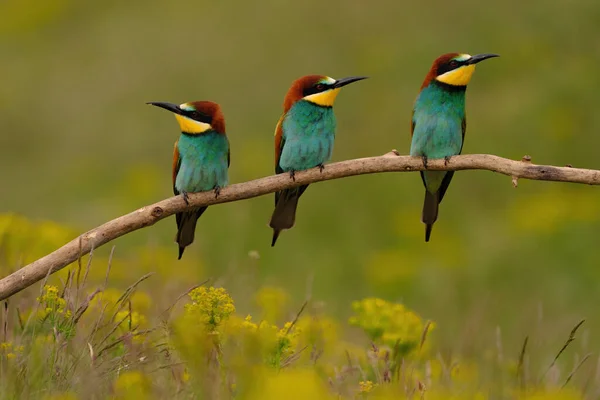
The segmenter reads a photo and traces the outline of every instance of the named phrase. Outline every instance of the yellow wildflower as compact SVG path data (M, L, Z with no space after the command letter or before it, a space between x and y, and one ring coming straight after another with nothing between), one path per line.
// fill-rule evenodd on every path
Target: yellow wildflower
M294 354L298 345L299 329L290 322L286 322L282 328L280 329L273 325L271 326L267 323L262 323L259 328L268 335L271 332L275 331L275 345L271 353L267 355L267 363L277 368L281 367L283 362L289 357Z
M240 338L240 336L251 335L257 333L259 328L259 325L252 321L252 315L247 315L244 319L234 314L229 317L226 324L223 325L221 332L228 338Z
M362 328L372 341L378 344L387 346L397 351L398 355L405 356L409 354L418 348L421 342L426 324L417 314L406 308L401 304L388 302L378 298L367 298L353 303L353 308L356 314L349 319L350 324ZM431 322L427 330L429 331L435 326Z
M374 389L376 385L371 381L369 380L365 381L360 381L359 384L359 389L360 393L369 393Z
M4 355L8 360L14 359L18 356L16 355L22 354L24 349L24 346L20 345L21 346L16 346L11 342L3 342L1 343L0 344L0 356Z
M39 306L37 316L41 325L46 325L46 328L56 329L59 333L68 337L72 337L75 333L75 327L72 318L72 311L68 309L66 300L59 295L59 290L56 286L50 285L45 285L42 290L42 294L37 299Z
M52 285L45 285L42 291L42 295L36 299L44 309L37 313L40 319L44 319L47 317L51 317L56 315L54 314L65 314L66 302L65 298L59 297L59 291L57 287ZM67 312L69 316L70 316L70 312Z
M282 355L290 355L287 353L293 353L299 335L299 331L296 326L292 325L292 322L286 322L282 328L278 331L277 335L280 345L282 351Z
M199 287L190 292L189 296L193 303L185 305L185 311L188 316L193 316L201 321L209 331L214 331L235 312L235 308L233 300L224 288L204 287Z
M50 285L45 285L43 288L41 296L36 298L36 299L40 304L45 303L50 303L55 301L59 298L58 293L58 289L56 286Z
M242 323L241 326L251 332L256 332L258 328L258 326L253 322L252 321L252 316L248 314Z

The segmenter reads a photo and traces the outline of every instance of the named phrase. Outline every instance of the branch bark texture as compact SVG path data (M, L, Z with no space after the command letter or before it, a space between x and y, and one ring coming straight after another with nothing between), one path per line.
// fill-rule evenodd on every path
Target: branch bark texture
M420 171L425 169L422 161L419 157L401 156L394 151L382 156L357 159L328 164L321 173L318 168L297 172L293 181L288 174L275 175L237 184L233 184L222 189L217 199L212 192L189 194L190 206L186 205L181 197L172 197L142 208L107 222L79 236L53 252L25 266L0 280L0 301L5 299L72 263L82 256L112 240L139 229L147 227L165 218L189 208L237 201L255 197L296 186L352 176L386 172L401 172ZM492 155L463 155L452 157L447 164L442 160L428 160L427 170L488 170L512 177L515 186L517 178L536 180L567 182L594 185L600 185L600 170L595 170L532 164L527 157L520 162Z

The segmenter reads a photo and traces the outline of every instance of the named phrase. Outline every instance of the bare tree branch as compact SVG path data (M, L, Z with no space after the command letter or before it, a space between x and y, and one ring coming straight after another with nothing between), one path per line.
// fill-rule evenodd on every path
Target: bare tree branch
M186 206L181 197L173 197L142 208L112 220L83 234L51 253L37 260L0 280L0 300L3 300L41 280L46 276L63 268L89 252L119 237L136 230L150 226L160 220L189 208L231 202L256 197L284 189L306 184L358 175L388 172L401 172L420 171L424 169L422 160L418 157L400 156L395 150L383 156L357 159L328 164L322 172L318 168L297 172L293 181L288 174L276 175L228 186L222 189L218 197L212 192L189 194L190 205ZM446 164L444 160L428 160L427 170L487 170L510 176L515 184L517 178L536 180L556 181L596 185L600 185L600 171L595 170L539 165L532 164L529 157L519 162L492 155L462 155L453 157Z

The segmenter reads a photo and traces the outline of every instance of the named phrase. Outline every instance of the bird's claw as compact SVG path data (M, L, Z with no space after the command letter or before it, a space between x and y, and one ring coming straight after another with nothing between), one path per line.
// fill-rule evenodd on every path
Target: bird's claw
M189 197L187 192L186 191L182 191L181 193L184 201L186 205L187 205L191 204L189 202Z
M214 190L215 195L215 199L217 199L219 196L221 191L221 187L219 185L215 185Z
M290 170L289 173L291 179L295 182L295 170Z
M420 157L422 158L423 165L426 170L428 167L428 158L429 157L425 156Z
M445 156L444 159L444 165L447 166L450 161L450 160L452 156Z
M321 174L325 168L324 164L320 163L322 164L319 164L318 167Z

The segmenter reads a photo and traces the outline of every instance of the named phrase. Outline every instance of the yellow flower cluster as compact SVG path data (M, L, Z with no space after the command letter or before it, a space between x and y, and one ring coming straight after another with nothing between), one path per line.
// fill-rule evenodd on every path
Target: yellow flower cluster
M226 290L222 288L207 287L199 287L190 292L189 296L192 300L192 304L186 304L185 309L186 315L191 316L195 318L199 318L202 324L204 324L209 331L214 331L235 312L235 308L233 300Z
M228 319L226 324L223 327L223 331L226 336L234 337L242 335L247 335L256 334L261 328L265 323L264 321L259 323L254 323L252 315L247 315L244 319L234 314Z
M22 354L24 350L24 346L20 345L21 346L16 346L11 342L4 342L0 343L0 357L5 357L10 360L15 359L18 355Z
M243 322L241 323L241 327L244 329L248 330L250 332L256 332L258 329L258 327L256 323L252 322L252 317L251 315L247 315Z
M221 346L233 346L246 349L250 353L262 358L267 365L278 369L283 366L295 355L301 340L308 340L304 336L304 328L300 327L302 319L298 320L296 324L288 321L281 327L267 319L263 319L256 323L250 314L243 318L234 314L235 307L232 299L224 289L199 288L190 293L192 303L185 306L185 315L188 325L191 321L196 324L199 318L212 334L218 331L219 335L217 340ZM257 297L264 299L276 299L280 303L286 297L285 292L271 288L260 291L262 295ZM181 320L179 325L182 332L189 332L183 337L188 341L190 329L185 327L185 322ZM314 337L321 333L312 328L310 333ZM302 327L313 328L312 324L304 323ZM270 302L265 302L265 306ZM281 307L281 303L277 307Z
M299 330L294 326L292 326L292 322L286 322L282 328L280 328L267 322L262 322L259 326L259 331L261 334L261 338L266 344L267 351L265 360L267 364L278 369L285 365L286 360L294 354L298 345Z
M66 318L71 318L71 311L66 308L66 303L65 299L59 296L59 292L57 287L52 285L45 285L42 292L42 295L35 300L41 305L41 309L38 312L38 318L43 321L47 318L54 318L60 316Z
M281 328L264 320L259 323L252 322L252 316L249 315L243 319L234 315L227 323L224 331L226 338L244 342L249 345L256 346L262 349L265 360L268 365L278 368L290 357L296 352L300 338L301 330L297 325L292 325L292 322L286 322Z
M369 380L365 381L360 381L359 384L359 392L362 393L369 393L375 388L376 384Z
M293 355L297 347L298 342L298 338L300 333L299 329L290 322L286 322L282 328L278 330L277 335L277 353L281 361L285 360L289 356Z
M362 328L373 342L380 345L385 345L397 351L399 356L406 356L417 349L422 339L426 323L418 315L401 304L393 303L377 298L368 298L354 302L352 306L355 313L349 320L350 324ZM430 330L434 327L431 323L428 329Z

